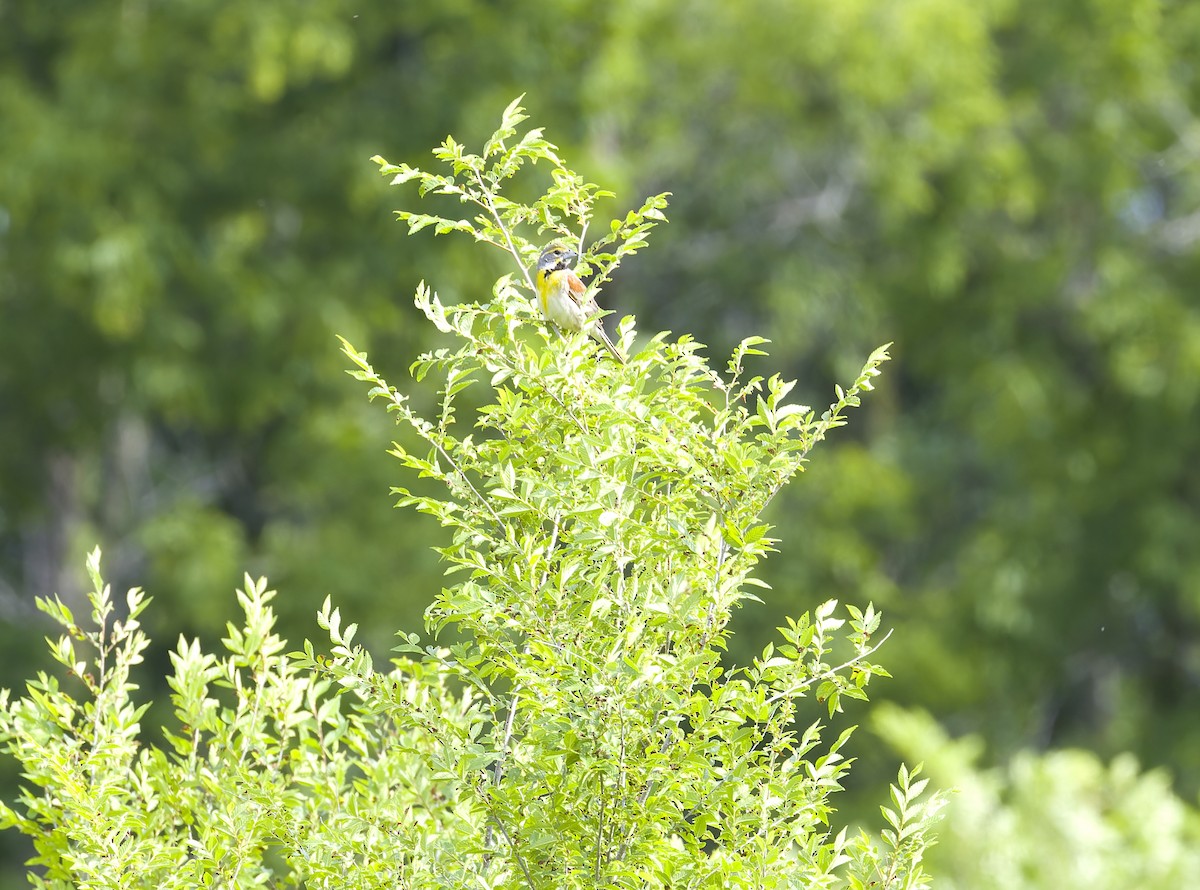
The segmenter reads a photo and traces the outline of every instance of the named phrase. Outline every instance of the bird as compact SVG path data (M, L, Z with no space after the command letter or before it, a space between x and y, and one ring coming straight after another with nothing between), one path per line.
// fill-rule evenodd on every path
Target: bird
M606 348L623 365L625 359L605 332L598 317L599 307L573 269L579 253L559 242L551 242L542 251L537 261L535 277L538 300L543 316L561 329L573 331L587 330L588 334Z

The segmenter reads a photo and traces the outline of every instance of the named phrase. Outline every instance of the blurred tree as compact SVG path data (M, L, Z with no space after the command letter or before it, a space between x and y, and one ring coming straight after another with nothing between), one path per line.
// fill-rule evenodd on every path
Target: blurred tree
M345 392L332 331L373 331L375 341L406 352L416 349L396 287L406 256L389 238L388 217L365 158L400 125L369 113L395 85L402 66L379 65L380 42L356 31L349 3L302 11L303 3L201 3L164 6L19 4L1 7L0 111L6 122L0 190L5 225L1 261L0 398L14 446L0 452L5 504L0 519L6 587L24 594L78 590L75 579L58 575L85 539L108 540L121 576L147 568L151 591L170 600L181 623L194 629L220 629L229 603L205 603L200 592L232 587L245 565L266 562L303 582L305 618L311 615L334 572L366 602L395 602L398 554L433 568L415 541L382 553L363 532L388 516L381 430ZM321 478L305 457L317 449L342 455L343 473Z

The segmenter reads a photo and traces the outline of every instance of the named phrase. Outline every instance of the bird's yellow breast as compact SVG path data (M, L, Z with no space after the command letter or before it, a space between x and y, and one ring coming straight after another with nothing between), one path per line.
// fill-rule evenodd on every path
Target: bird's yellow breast
M540 303L543 313L548 313L550 300L561 298L567 288L567 273L563 270L552 270L550 271L539 271L537 280Z
M543 315L558 326L571 330L581 330L586 320L586 313L570 292L570 271L561 270L539 271L537 279L539 301Z

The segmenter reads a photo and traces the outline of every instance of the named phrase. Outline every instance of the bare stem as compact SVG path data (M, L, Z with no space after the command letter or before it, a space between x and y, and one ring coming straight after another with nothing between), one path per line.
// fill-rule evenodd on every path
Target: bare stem
M536 288L529 270L525 265L508 229L498 211L491 193L481 175L476 169L475 178L485 199L484 207L488 210L504 237L510 253L520 268L531 293L536 294Z
M511 837L500 820L493 816L491 820L499 830L508 844L517 863L524 875L526 882L531 889L535 887L532 877L523 859Z
M767 699L764 704L770 705L791 697L819 682L829 678L861 661L875 652L884 645L894 631L890 629L879 642L869 649L856 655L840 665L833 667L802 682L779 692Z

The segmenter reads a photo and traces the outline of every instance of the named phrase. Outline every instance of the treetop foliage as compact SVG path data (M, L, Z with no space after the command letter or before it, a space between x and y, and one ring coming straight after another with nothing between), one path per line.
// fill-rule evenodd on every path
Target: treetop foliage
M333 644L327 655L310 641L291 655L274 631L273 593L249 577L239 596L246 620L229 624L221 658L182 638L172 657L175 719L164 748L143 744L131 670L148 644L138 619L148 601L134 589L120 618L92 555L92 629L82 630L61 600L41 604L68 632L54 647L55 658L84 684L79 700L45 674L0 715L0 736L32 783L4 820L32 837L49 887L81 881L110 886L256 885L326 887L463 886L924 887L921 859L939 798L921 799L927 782L901 769L879 839L834 828L832 797L848 772L848 730L827 741L822 718L865 696L870 679L887 673L867 660L878 647L879 612L828 601L779 628L779 640L742 668L721 665L732 609L753 596L755 566L774 544L761 512L872 383L888 353L881 348L823 414L785 401L794 384L747 375L742 362L766 341L743 341L721 374L710 369L690 337L654 336L635 352L632 318L620 323L628 364L605 361L585 334L549 331L533 312L524 274L508 273L485 300L446 306L423 284L415 300L431 323L459 343L420 355L410 370L419 383L436 371L443 381L433 416L425 416L344 340L354 373L424 447L395 444L392 452L411 474L437 483L438 495L397 487L400 503L430 514L451 532L438 551L455 583L440 590L426 613L433 646L405 632L386 671L355 640L358 628L328 599L317 618ZM571 174L536 130L515 139L522 112L514 102L481 156L448 140L436 154L452 168L449 177L382 163L383 172L481 208L472 222L403 215L414 230L461 231L508 251L519 270L532 252L517 227L529 224L564 235L585 228L597 190ZM661 195L615 223L586 256L601 282L661 218ZM552 190L532 206L500 200L500 187L526 160L554 163ZM464 422L459 400L486 377L492 398Z

